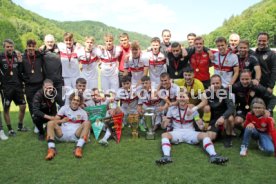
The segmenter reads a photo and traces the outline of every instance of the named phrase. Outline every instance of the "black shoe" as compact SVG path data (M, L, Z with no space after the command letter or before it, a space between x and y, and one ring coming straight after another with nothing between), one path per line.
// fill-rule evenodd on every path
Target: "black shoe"
M172 163L172 160L170 156L163 156L161 159L157 160L156 159L156 164L160 165L164 165L167 164Z
M221 156L217 155L211 155L209 159L210 163L221 165L229 161L230 160L226 157Z
M16 136L16 132L12 129L10 131L9 129L8 135L11 136Z
M229 148L232 147L233 143L232 145L232 136L226 135L224 142L224 146L225 148Z
M26 127L18 127L17 131L24 132L26 132L30 130Z

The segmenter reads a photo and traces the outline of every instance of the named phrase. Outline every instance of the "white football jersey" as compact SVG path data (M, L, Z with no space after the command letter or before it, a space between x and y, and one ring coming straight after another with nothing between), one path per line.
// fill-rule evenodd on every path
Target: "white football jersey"
M120 47L118 46L114 46L112 50L109 50L111 51L105 49L100 51L102 51L100 58L101 64L101 75L104 76L117 76L119 71L118 68L118 58L120 55L122 51Z
M61 117L62 118L66 117L69 118L69 121L65 123L66 125L66 123L71 124L71 123L76 124L83 123L83 122L88 120L88 116L85 110L81 109L80 107L76 110L72 110L69 105L66 105L62 107L61 108L58 112L57 115Z
M86 52L84 48L80 49L79 49L77 53L79 61L82 65L82 67L81 76L87 79L94 79L98 78L98 66L99 62L98 61L101 55L101 50L98 48L93 48L91 52Z
M184 109L180 109L180 115L179 112L179 107L177 106L172 106L170 107L169 108L166 117L170 119L171 119L172 123L172 128L173 126L174 130L176 129L189 129L194 130L193 122L194 118L195 117L199 115L197 111L193 111L195 112L191 114L187 113L187 112L191 110L190 108ZM182 121L181 123L181 119L182 117ZM181 118L180 116L181 113Z
M62 77L67 77L69 78L74 77L78 77L80 76L79 63L77 54L77 50L76 46L73 46L72 50L67 48L65 43L60 43L59 42L58 47L60 51L60 55L62 66Z
M129 69L131 73L132 77L131 79L131 83L132 85L136 85L141 78L143 77L144 73L144 67L148 67L149 65L149 61L147 57L146 58L145 53L141 53L139 57L140 58L133 58L131 54L128 58L127 57L124 63L124 67L125 69Z

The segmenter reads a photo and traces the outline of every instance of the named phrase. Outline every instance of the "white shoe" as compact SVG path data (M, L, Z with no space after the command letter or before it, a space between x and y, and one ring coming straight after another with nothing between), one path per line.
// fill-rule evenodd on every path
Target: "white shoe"
M99 140L99 144L104 145L102 146L107 146L108 145L108 141L104 139L100 139L102 140Z
M0 133L0 140L7 140L8 138L5 134L3 130L1 130Z
M241 145L240 157L241 156L246 156L247 154L247 147L245 145Z
M40 132L39 131L37 127L35 126L34 130L34 134L35 132L36 134Z

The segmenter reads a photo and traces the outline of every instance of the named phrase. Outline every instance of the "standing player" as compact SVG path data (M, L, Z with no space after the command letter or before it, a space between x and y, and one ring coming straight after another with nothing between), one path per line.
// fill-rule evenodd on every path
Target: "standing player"
M213 144L210 137L209 137L208 133L199 132L195 131L193 124L194 120L198 124L199 128L203 126L203 122L201 120L197 111L189 114L188 111L190 111L193 105L189 104L189 99L188 95L182 92L179 96L177 100L179 105L170 107L168 111L165 119L162 124L163 128L167 127L172 122L173 131L167 132L162 134L162 148L163 156L160 160L156 160L156 164L167 164L172 162L171 155L171 143L176 144L183 142L190 144L196 144L202 141L203 143L203 147L210 157L210 162L216 164L222 164L228 162L228 158L217 155Z
M160 51L160 40L158 37L154 37L151 41L151 46L152 50L147 53L149 60L149 71L152 84L154 88L158 88L157 87L160 83L160 77L161 73L163 73L167 71L166 64L166 59L165 55L161 52Z
M23 91L22 77L19 70L22 64L20 60L21 58L16 53L14 50L14 43L11 39L7 39L3 41L4 53L1 53L0 58L0 64L1 86L1 94L2 102L4 110L4 118L7 125L9 131L9 135L14 136L16 135L15 131L12 129L10 115L10 107L12 100L17 105L19 105L18 130L19 131L26 131L26 130L23 125L23 121L25 113L26 104Z
M252 73L253 81L252 79L253 84L257 86L259 84L261 77L261 70L258 59L255 55L254 52L250 52L249 41L247 40L242 40L239 42L238 49L238 54L237 54L239 61L239 67L240 71L242 71L246 69L250 71Z
M136 41L135 41L131 43L131 53L129 57L126 57L124 64L125 69L124 70L124 76L127 76L129 70L131 73L131 77L132 75L131 82L132 88L130 89L134 89L141 83L141 79L142 77L147 75L148 74L148 70L149 64L147 59L141 51L139 43Z
M42 88L43 80L44 80L44 76L42 68L43 64L43 59L41 55L37 50L36 52L36 41L31 39L27 41L27 47L22 59L22 70L23 80L25 84L25 92L31 116L32 118L33 112L33 99L36 92Z
M101 64L101 87L103 91L112 90L116 92L119 87L119 83L118 72L119 72L118 67L118 58L122 52L120 47L113 44L114 39L113 35L107 33L104 37L105 45L105 49L102 50L102 55L100 56Z
M123 77L125 70L125 65L124 63L126 59L126 57L128 57L130 53L130 46L129 35L127 33L123 33L119 35L120 43L120 47L122 51L118 59L119 63L119 85L121 88L121 78Z
M188 45L188 49L191 48L195 47L194 46L194 41L196 37L196 34L194 33L189 33L187 36Z
M210 78L209 67L211 66L211 62L209 58L209 53L205 51L204 50L204 41L202 37L196 37L194 40L194 44L195 52L191 55L189 56L190 64L194 71L194 77L199 80L203 83L205 89L207 89L210 85Z
M53 159L56 154L55 141L53 140L64 141L77 142L76 147L74 151L75 158L82 158L82 150L85 143L89 138L90 133L91 125L88 119L87 113L82 109L81 110L80 106L83 102L83 97L80 95L76 95L73 93L70 97L70 105L65 105L58 111L57 115L54 120L48 122L47 125L48 152L45 158L47 160Z
M60 51L60 55L62 66L62 75L64 79L64 84L65 86L69 86L73 88L75 88L75 83L77 78L80 76L79 63L77 55L77 48L74 44L74 40L73 35L72 33L66 32L63 37L64 39L64 43L60 43L59 42L58 47Z
M168 53L171 52L171 41L170 43L171 37L171 31L168 29L164 29L162 32L162 41L160 45L161 47L161 52L165 54L166 58L168 57Z
M232 53L237 54L238 52L238 46L240 42L240 36L236 33L232 33L229 37L229 49L230 49Z
M176 42L173 42L171 45L171 53L170 51L167 55L167 72L168 72L171 79L173 79L173 81L177 83L181 79L183 78L183 70L188 64L188 60L183 57L182 50L180 43Z
M256 55L259 60L262 75L261 76L260 84L267 88L270 93L273 93L273 89L275 85L276 75L276 54L270 49L268 45L269 41L269 37L268 33L264 32L262 32L258 34L257 43Z
M64 84L62 74L62 67L59 49L55 43L55 40L53 35L49 34L45 36L44 43L45 45L40 48L44 60L43 67L44 74L46 79L49 79L53 81L54 86L57 91L57 93L56 100L59 106L63 106L64 102L62 100L62 87Z
M214 59L212 62L214 65L214 74L216 74L220 76L222 80L222 83L223 87L227 88L235 83L237 79L239 74L239 70L238 59L237 55L228 50L227 46L227 42L225 38L223 37L218 37L215 42L218 49L218 53L217 51L214 55Z
M82 78L86 79L87 83L87 88L90 89L94 88L98 88L98 60L101 54L101 52L99 48L93 46L94 44L94 38L92 37L86 37L85 40L85 48L81 49L78 50L78 57L81 64L82 64L81 75Z

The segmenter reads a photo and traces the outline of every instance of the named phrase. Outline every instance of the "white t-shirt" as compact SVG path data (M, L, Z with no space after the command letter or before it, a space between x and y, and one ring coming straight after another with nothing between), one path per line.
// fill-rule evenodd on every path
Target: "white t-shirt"
M177 106L173 106L169 107L166 117L172 120L172 128L173 126L174 130L181 129L188 129L195 130L193 125L193 121L194 117L198 116L199 115L197 111L194 111L193 114L189 115L188 116L189 112L188 114L187 112L192 109L188 108L187 110L185 109L180 109L181 117L181 119L180 117L179 111L179 107ZM182 124L180 118L181 120L182 117ZM186 114L185 112L186 110Z
M211 62L214 64L214 74L217 74L221 76L222 82L223 87L228 87L228 86L230 83L234 72L233 68L239 65L238 59L237 55L230 52L227 55L221 56L218 51L214 55L215 59ZM220 59L220 65L219 62L219 57ZM224 59L224 63L223 61Z
M120 47L118 46L114 46L112 50L109 51L105 49L104 50L103 49L100 57L101 65L101 75L104 76L117 76L119 71L118 68L118 58L120 55L122 51Z
M79 60L82 65L82 69L81 74L84 78L88 78L89 76L89 79L97 79L98 77L98 62L99 58L101 55L101 50L98 48L93 48L91 52L87 52L86 53L85 48L82 48L78 50L77 55Z
M61 108L58 112L57 115L61 117L61 118L68 117L69 119L69 121L64 124L69 124L73 123L74 124L78 124L83 123L83 122L88 120L88 116L85 110L81 109L80 107L76 110L72 110L69 105L66 105L62 107Z
M59 42L58 47L60 51L60 55L62 66L62 77L71 78L71 77L75 77L75 78L80 76L79 63L77 54L77 50L76 46L73 46L72 50L67 48L65 43L60 43Z
M149 65L149 61L147 57L146 58L145 53L141 53L139 57L140 58L133 58L131 54L128 58L127 57L124 63L124 68L130 70L132 75L131 83L132 85L136 85L141 78L143 77L144 73L144 67L148 67Z
M153 54L151 50L150 52L146 52L148 53L146 54L149 61L149 68L150 78L152 82L157 83L153 85L155 85L160 83L160 75L165 72L167 72L166 62L166 58L164 54L160 52L156 55Z

